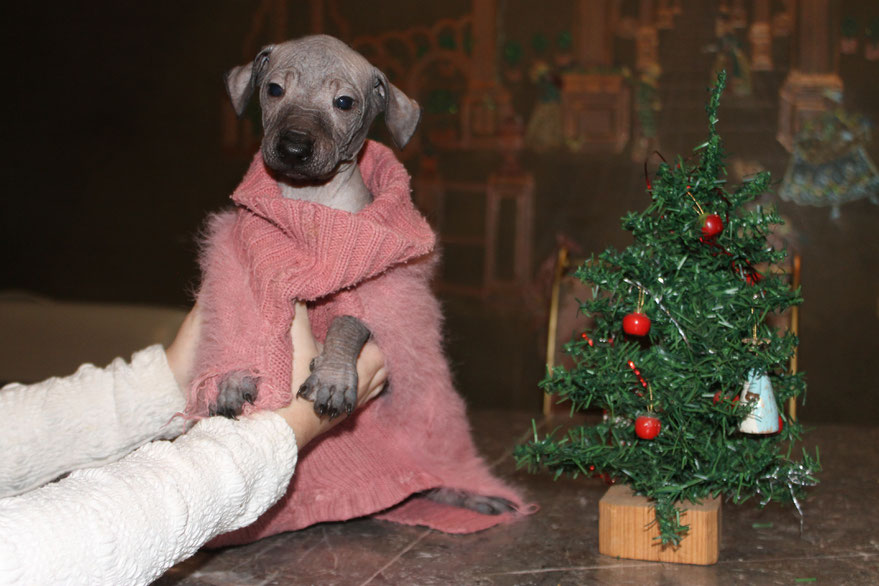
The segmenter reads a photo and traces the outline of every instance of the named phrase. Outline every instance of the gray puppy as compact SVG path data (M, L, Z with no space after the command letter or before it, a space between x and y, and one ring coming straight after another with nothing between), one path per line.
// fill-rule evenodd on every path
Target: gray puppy
M356 213L373 200L363 180L356 161L373 120L382 112L393 140L399 148L407 145L422 115L418 104L389 82L386 76L343 42L330 36L316 35L269 46L260 51L253 63L233 68L226 76L226 86L236 112L240 117L254 93L258 94L264 131L261 149L265 163L274 173L284 197L310 201ZM354 410L357 394L356 359L370 335L368 328L354 316L341 316L330 324L323 351L312 363L312 373L297 393L315 402L315 412L333 417ZM233 417L239 414L245 401L253 402L256 397L256 380L246 374L234 373L222 380L217 404L212 408L212 413ZM485 514L498 514L515 508L504 498L471 494L448 488L428 490L425 496L436 501L469 508Z
M240 117L255 92L261 105L264 136L260 147L265 163L274 173L284 197L310 201L353 213L360 210L373 200L363 180L356 161L373 120L382 112L393 140L400 149L410 140L420 119L420 106L389 82L384 74L340 40L326 35L315 35L262 48L252 63L233 68L226 76L226 87L236 112ZM312 362L312 373L299 390L299 395L314 401L316 412L334 417L354 409L357 395L356 359L371 333L360 320L351 316L341 316L331 324L322 353ZM250 376L234 373L223 379L214 413L229 416L238 415L245 401L254 402L256 395L256 381Z

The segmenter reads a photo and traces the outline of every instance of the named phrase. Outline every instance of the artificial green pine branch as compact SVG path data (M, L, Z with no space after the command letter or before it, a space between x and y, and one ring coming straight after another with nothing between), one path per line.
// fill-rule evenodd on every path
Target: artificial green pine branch
M798 343L794 335L771 328L765 319L803 301L774 267L783 261L786 253L766 244L773 225L782 222L776 211L759 206L746 207L769 188L769 173L762 173L735 189L727 187L722 142L717 130L719 100L726 82L722 72L708 102L709 137L695 152L695 160L677 158L659 165L649 189L650 203L643 212L629 212L622 220L623 228L631 232L635 243L620 251L609 249L591 258L576 270L575 276L592 287L592 298L582 301L580 311L592 321L589 331L575 337L563 347L574 360L573 368L552 368L540 386L575 409L601 408L605 414L601 423L577 427L558 438L555 432L516 448L517 463L532 470L544 468L561 475L608 475L653 500L662 543L678 544L688 531L679 518L686 501L696 502L720 494L739 504L757 496L760 504L776 501L799 501L806 487L814 484L819 461L806 453L798 463L790 459L791 443L802 438L802 426L784 416L782 432L764 436L741 433L738 426L752 406L736 399L751 372L766 373L774 387L780 414L787 399L801 398L805 390L804 376L788 374L787 364ZM652 320L649 333L642 338L624 335L621 324L626 315L642 310ZM661 419L661 432L650 440L635 436L634 420L646 411ZM706 217L713 214L723 221L722 232L708 237L704 229Z

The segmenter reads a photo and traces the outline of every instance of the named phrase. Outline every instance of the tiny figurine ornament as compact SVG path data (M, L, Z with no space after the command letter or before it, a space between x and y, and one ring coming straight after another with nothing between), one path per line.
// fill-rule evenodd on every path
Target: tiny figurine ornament
M779 431L779 414L777 404L769 377L764 373L759 373L751 371L740 395L741 401L745 404L750 406L751 410L739 425L739 430L745 433L754 434L772 434Z

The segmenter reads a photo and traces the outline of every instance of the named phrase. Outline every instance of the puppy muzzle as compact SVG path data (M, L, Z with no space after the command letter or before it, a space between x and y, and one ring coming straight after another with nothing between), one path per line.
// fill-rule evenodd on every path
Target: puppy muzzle
M280 159L283 163L291 168L300 167L310 161L314 153L314 139L308 134L300 131L292 130L285 130L280 136L275 149Z
M322 181L332 176L338 165L338 153L329 145L315 137L312 133L296 130L285 130L270 139L263 139L263 158L269 168L282 175L298 181Z

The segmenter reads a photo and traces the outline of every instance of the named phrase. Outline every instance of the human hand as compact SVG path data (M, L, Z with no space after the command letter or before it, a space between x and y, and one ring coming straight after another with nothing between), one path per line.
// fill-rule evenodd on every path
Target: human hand
M180 327L174 340L168 347L165 352L169 366L184 396L186 396L192 374L192 370L195 360L196 350L202 321L200 309L197 302L187 315Z
M310 374L310 361L321 352L319 346L313 336L305 303L296 303L294 320L291 326L291 337L294 350L292 367L291 386L292 401L289 405L274 411L285 419L296 435L297 444L300 449L320 434L326 432L346 417L345 415L331 419L327 416L322 417L315 414L312 402L297 396L298 389ZM381 392L387 380L387 373L383 354L374 342L367 342L357 360L358 384L357 408L362 406Z

